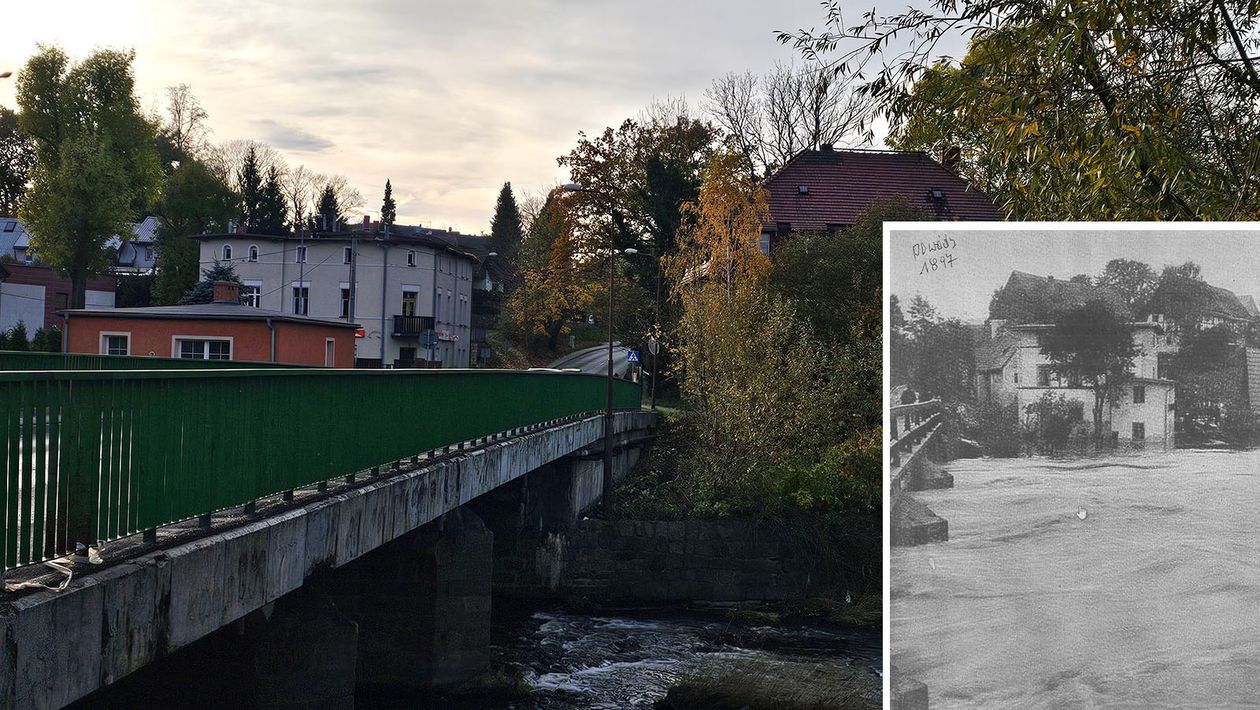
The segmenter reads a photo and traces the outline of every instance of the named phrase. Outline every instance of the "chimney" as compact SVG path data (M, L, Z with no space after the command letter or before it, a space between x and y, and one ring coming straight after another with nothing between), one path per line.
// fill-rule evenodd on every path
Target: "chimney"
M995 338L1004 330L1007 320L1003 319L991 319L989 322L989 330L990 328L989 337L990 339Z
M228 220L227 225L227 233L237 233L238 229L238 224L236 220Z
M961 150L960 146L955 145L944 148L942 155L942 163L943 167L951 172L957 172L957 168L961 160Z
M213 291L213 303L240 304L239 293L239 283L228 281L214 281L212 285Z
M369 228L371 221L369 215L363 215L363 225L365 229Z
M821 143L820 148L821 152L829 153L833 151L833 144L828 142L826 143Z

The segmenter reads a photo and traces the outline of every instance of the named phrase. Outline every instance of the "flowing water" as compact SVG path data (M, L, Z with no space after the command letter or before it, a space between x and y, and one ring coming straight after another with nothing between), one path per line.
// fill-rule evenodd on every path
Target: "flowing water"
M766 668L844 665L855 667L874 678L876 688L882 663L881 640L878 630L843 630L806 627L767 626L712 620L696 614L655 612L650 617L639 614L585 615L547 610L520 617L497 630L501 641L492 649L496 664L509 666L521 674L532 692L528 700L498 701L482 697L460 698L460 707L495 708L544 708L550 710L577 708L651 708L678 680L704 668L730 661L753 662ZM880 707L877 697L871 707Z
M949 465L955 488L914 494L949 522L949 542L892 550L891 659L901 673L927 684L933 709L968 707L1074 707L1207 708L1257 706L1260 696L1260 452L1178 451L1168 454L1086 461L1034 459L961 460Z

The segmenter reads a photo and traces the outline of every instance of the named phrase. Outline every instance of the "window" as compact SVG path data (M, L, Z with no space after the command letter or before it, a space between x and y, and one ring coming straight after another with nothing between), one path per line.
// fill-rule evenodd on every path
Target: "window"
M1017 371L1013 373L1013 378L1014 384L1019 385L1020 383L1020 373Z
M102 333L101 353L108 355L129 355L129 334Z
M226 244L222 246L222 258L225 262L232 259L232 248L230 244Z
M243 284L240 288L241 303L256 308L261 308L261 284Z
M257 245L251 245L248 250L248 262L257 262L259 255L259 250Z
M154 257L154 248L150 245L145 245L144 259L147 261L153 261Z
M296 263L306 263L307 259L307 247L303 246L299 246L296 250Z
M308 315L309 303L309 288L304 286L293 287L293 313L297 315Z
M407 253L407 266L412 267L416 267L416 252L413 250L409 250Z
M759 240L759 248L761 253L768 256L770 254L771 236L769 232L761 232Z
M231 341L216 339L177 339L178 357L186 359L221 360L231 360Z
M6 223L4 228L4 232L14 232L18 223L14 221L10 221Z
M1133 402L1136 404L1141 404L1145 402L1145 387L1140 385L1133 387Z
M352 247L346 246L348 247L343 247L343 264L351 264L353 260L353 252Z
M404 290L402 297L402 316L415 316L417 312L418 291Z
M1132 422L1132 437L1134 441L1143 441L1145 438L1145 427L1143 422Z
M341 295L341 304L340 317L347 319L350 317L350 290L347 286L340 289Z
M327 338L325 342L325 367L335 367L335 340L331 338Z

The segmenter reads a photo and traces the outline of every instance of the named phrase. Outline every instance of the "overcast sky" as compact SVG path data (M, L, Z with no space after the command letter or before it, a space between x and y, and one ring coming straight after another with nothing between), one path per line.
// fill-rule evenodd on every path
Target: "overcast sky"
M1191 231L1183 229L1106 231L1085 226L1068 231L1020 230L1013 224L998 231L975 231L964 228L944 232L925 225L926 230L890 230L890 252L891 290L905 306L915 294L924 296L945 316L976 322L985 320L992 292L1004 285L1014 270L1066 280L1077 274L1098 275L1110 259L1125 258L1148 263L1157 273L1166 265L1178 265L1190 260L1200 265L1203 278L1211 284L1231 290L1238 296L1260 296L1260 229L1241 230L1222 223L1209 231ZM946 250L916 255L915 244L932 245L945 236L953 239ZM925 260L944 254L953 255L952 264L932 270Z
M539 192L567 179L554 160L574 146L579 131L594 133L634 115L655 99L678 95L697 102L711 80L729 71L766 71L777 61L798 60L794 51L775 42L773 30L823 26L824 11L815 0L764 1L592 0L372 0L365 2L321 0L67 0L62 2L5 0L0 11L0 71L20 69L38 42L58 44L78 59L97 46L135 48L138 89L145 107L161 107L165 86L187 82L209 113L215 142L247 137L267 141L283 151L290 162L328 173L344 173L362 193L375 216L386 177L392 179L400 220L474 232L487 231L496 193L508 179L518 191ZM13 80L0 80L0 104L13 108Z

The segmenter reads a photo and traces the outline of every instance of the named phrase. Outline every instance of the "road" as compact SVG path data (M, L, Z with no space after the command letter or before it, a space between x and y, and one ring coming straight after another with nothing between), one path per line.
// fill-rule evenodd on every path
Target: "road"
M577 369L585 373L598 374L607 374L608 347L607 343L573 352L558 359L548 365L548 367L558 369ZM627 355L629 348L614 342L613 352L614 360L614 376L624 378L629 367L627 360Z

